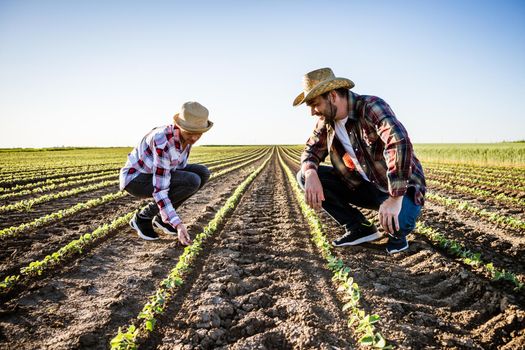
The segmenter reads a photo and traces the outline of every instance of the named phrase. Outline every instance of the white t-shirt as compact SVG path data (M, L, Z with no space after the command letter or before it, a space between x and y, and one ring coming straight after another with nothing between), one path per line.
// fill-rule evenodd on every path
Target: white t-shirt
M370 181L359 162L357 159L353 148L347 131L345 127L346 122L348 118L347 116L343 119L339 120L335 120L334 127L335 125L335 134L344 147L345 150L349 155L351 159L354 164L356 169L360 174L366 181Z

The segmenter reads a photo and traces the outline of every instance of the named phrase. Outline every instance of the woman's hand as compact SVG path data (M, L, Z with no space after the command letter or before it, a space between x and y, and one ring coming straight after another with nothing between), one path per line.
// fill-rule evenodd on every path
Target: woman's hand
M176 226L176 227L178 234L178 238L181 244L186 246L192 243L192 242L186 228L184 224L181 223Z

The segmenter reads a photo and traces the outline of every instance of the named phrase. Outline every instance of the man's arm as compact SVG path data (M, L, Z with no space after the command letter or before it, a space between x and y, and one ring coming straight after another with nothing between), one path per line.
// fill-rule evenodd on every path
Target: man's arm
M398 217L401 210L403 197L407 190L407 184L412 172L411 165L411 161L413 154L413 149L407 131L387 104L383 100L378 99L368 108L369 115L375 124L379 136L385 146L384 154L387 167L387 178L388 184L389 198L382 203L379 209L379 220L383 228L389 233L393 234L400 229Z
M327 141L327 130L324 122L320 120L317 123L313 133L307 141L305 147L301 156L301 169L304 175L308 169L312 169L316 170L321 162L325 159L328 154Z
M322 203L325 199L321 183L317 173L318 166L326 157L328 153L327 144L327 131L324 122L319 120L311 137L307 141L305 148L301 156L301 170L305 178L305 199L308 205L314 209L317 210L321 209Z

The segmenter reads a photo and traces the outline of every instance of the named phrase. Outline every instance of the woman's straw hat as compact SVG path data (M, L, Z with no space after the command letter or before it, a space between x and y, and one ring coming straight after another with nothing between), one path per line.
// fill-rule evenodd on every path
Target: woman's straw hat
M351 89L355 85L351 80L335 76L333 72L330 68L320 68L322 69L315 70L308 73L303 77L303 85L304 91L299 94L295 99L292 106L296 106L308 101L326 92L339 88L346 88Z
M175 114L173 119L175 124L182 129L189 132L196 133L203 133L209 130L213 126L213 122L209 121L208 118L209 113L207 109L199 103L191 101L183 104L181 108L180 112Z

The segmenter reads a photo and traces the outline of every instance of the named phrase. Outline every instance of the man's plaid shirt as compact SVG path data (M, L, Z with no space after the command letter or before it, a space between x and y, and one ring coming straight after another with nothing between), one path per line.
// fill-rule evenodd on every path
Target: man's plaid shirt
M426 188L425 179L422 167L413 150L412 144L404 127L399 121L387 103L378 97L361 95L349 91L349 114L345 126L357 159L371 182L375 184L378 188L394 197L404 195L409 188L416 204L423 205ZM357 172L340 141L334 136L335 132L333 125L319 119L313 134L307 142L301 158L303 172L309 169L316 169L329 153L333 167L346 185L350 188L354 188L364 181L363 177Z
M186 167L191 147L189 144L185 153L181 148L180 135L180 129L174 125L170 125L162 127L154 128L147 134L128 156L127 162L120 172L120 189L122 190L136 177L141 173L148 174L153 174L152 179L154 191L152 195L160 210L161 216L164 222L170 222L172 226L178 225L181 221L174 208L168 196L172 171Z

